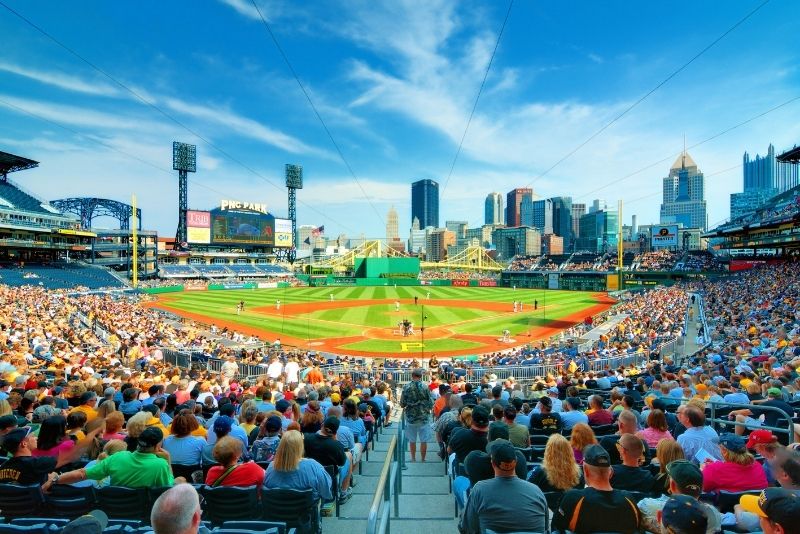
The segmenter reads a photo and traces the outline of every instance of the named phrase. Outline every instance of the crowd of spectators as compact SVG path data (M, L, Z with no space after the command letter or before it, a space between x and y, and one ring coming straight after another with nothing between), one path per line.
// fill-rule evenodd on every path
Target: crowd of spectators
M682 253L666 249L660 249L658 250L646 252L638 256L634 261L634 270L645 271L667 271L672 270Z
M677 264L675 270L682 271L698 271L702 272L719 271L724 270L724 265L713 255L707 251L691 251L684 259L684 261Z

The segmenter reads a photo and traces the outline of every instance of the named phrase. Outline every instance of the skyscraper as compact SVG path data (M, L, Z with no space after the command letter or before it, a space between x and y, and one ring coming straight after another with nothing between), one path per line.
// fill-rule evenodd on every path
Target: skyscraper
M699 170L697 164L685 150L675 161L670 169L669 175L663 179L663 200L660 211L660 224L680 223L686 228L701 228L704 232L707 228L707 208L704 196L704 176Z
M399 228L398 215L396 211L392 205L387 214L386 223L386 236L387 244L399 240Z
M419 219L422 228L439 226L439 184L433 180L427 179L423 179L411 184L411 210L412 222L415 217Z
M800 177L797 166L776 161L774 145L770 144L765 157L756 154L753 160L746 151L743 156L743 192L731 194L730 199L730 213L731 219L736 219L761 207L772 197L800 184Z
M553 234L553 204L552 199L544 199L540 200L532 201L532 223L528 226L531 226L538 229L541 234Z
M503 197L501 193L493 192L486 196L485 205L485 224L505 224L505 217L503 205Z
M513 227L521 226L521 205L524 197L526 197L531 200L538 199L538 195L534 194L533 189L529 188L516 188L507 193L506 198L506 226Z
M586 212L586 203L573 203L571 211L572 223L572 229L575 240L580 237L580 219Z
M554 234L563 238L563 242L564 250L572 252L573 238L572 209L573 206L571 197L554 197L550 199L552 203L552 229Z

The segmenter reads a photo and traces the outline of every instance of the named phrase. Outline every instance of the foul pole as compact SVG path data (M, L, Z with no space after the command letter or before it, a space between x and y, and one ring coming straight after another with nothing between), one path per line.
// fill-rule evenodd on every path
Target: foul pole
M623 218L623 201L619 199L618 204L618 249L617 247L618 257L617 267L618 275L618 290L624 290L623 269L623 253L624 249L623 244L622 222Z

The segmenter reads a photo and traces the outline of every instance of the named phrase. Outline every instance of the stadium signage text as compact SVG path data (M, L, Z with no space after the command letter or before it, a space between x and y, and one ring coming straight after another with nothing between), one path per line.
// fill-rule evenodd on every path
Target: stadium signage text
M262 203L243 202L231 200L221 200L220 207L221 211L232 210L245 210L254 211L266 214L268 214L267 205Z

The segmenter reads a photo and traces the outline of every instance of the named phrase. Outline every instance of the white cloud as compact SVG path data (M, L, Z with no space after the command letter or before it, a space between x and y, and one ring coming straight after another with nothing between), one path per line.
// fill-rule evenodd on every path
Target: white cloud
M4 61L0 61L0 70L31 79L41 83L61 88L70 91L99 96L118 96L120 92L117 88L102 82L84 80L78 77L62 73L51 71L43 71L17 65Z

